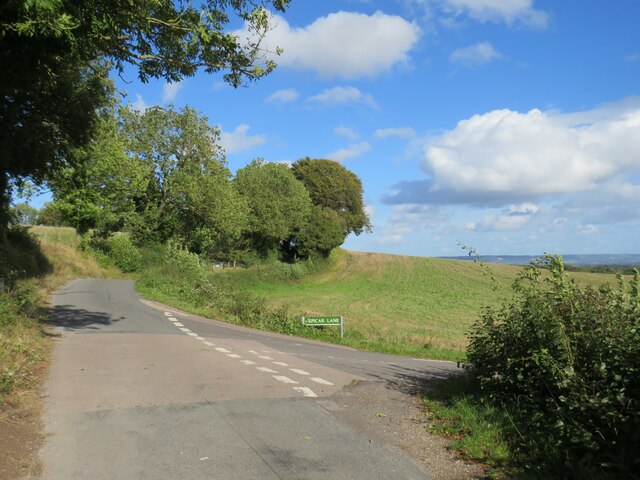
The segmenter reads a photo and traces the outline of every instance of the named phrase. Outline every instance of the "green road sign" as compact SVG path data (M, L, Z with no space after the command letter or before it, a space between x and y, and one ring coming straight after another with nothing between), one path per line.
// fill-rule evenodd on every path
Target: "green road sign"
M302 316L302 324L306 326L329 326L333 325L340 326L341 332L341 338L343 337L344 329L344 324L342 316Z

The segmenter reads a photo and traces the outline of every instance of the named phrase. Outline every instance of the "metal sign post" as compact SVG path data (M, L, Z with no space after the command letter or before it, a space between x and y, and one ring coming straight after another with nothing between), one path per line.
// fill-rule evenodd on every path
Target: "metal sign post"
M344 321L342 316L302 316L302 325L309 326L332 326L339 325L340 329L341 339L344 335Z

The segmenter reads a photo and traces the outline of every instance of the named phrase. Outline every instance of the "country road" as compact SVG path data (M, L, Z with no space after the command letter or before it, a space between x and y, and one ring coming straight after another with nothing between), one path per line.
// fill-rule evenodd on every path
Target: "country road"
M389 389L412 391L417 385L435 377L443 377L456 370L456 364L372 353L249 329L195 316L137 297L132 281L85 279L72 282L53 296L51 323L60 333L45 390L44 421L47 437L40 454L42 477L47 480L93 479L417 479L432 478L423 466L398 448L372 441L344 421L336 395L354 381L375 382Z

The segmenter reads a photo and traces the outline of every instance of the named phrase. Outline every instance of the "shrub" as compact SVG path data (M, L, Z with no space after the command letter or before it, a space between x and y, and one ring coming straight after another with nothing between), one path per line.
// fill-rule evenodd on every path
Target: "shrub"
M108 251L105 253L122 272L135 272L140 270L142 263L142 256L139 250L134 246L128 236L117 235L109 238L108 237L107 244Z
M470 337L468 356L470 373L479 380L483 390L493 399L519 415L514 419L521 432L526 432L520 447L529 459L528 468L538 471L552 472L562 478L623 478L640 470L640 462L637 453L640 449L640 281L637 270L633 279L626 282L621 278L617 290L607 286L597 289L582 286L567 278L561 257L547 256L541 263L527 266L514 285L515 299L497 312L489 308L475 325ZM544 274L540 267L548 269Z

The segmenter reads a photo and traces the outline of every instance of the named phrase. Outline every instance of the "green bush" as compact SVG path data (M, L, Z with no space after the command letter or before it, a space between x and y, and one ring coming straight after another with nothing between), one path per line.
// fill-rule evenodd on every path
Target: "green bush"
M596 289L582 286L567 278L561 257L548 256L539 265L527 266L514 285L515 299L499 311L488 309L473 328L468 352L469 370L493 400L518 413L514 420L520 432L525 432L519 447L528 459L528 468L549 478L631 478L632 472L640 471L640 354L640 304L638 271L630 282L621 279L617 290L607 286Z
M122 272L135 272L140 270L142 263L142 256L139 250L134 246L128 236L117 235L108 238L107 243L108 251L105 253Z

